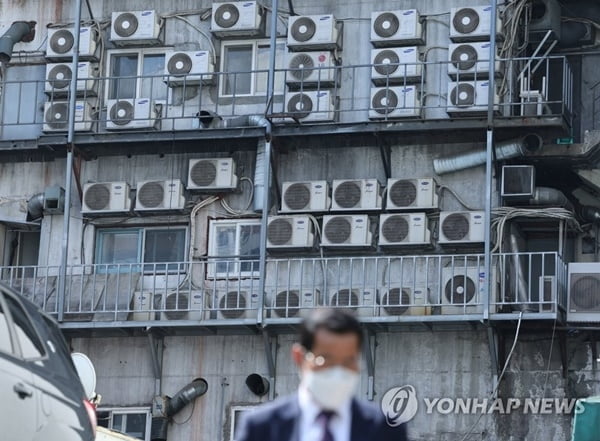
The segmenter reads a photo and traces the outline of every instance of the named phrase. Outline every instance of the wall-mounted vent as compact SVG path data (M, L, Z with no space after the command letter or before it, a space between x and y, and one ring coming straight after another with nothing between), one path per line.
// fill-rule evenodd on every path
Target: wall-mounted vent
M87 214L116 213L130 211L131 206L130 191L129 185L125 182L108 182L104 183L91 183L85 184L83 190L82 213Z
M530 165L510 165L502 167L501 188L501 195L502 197L511 201L527 201L533 197L535 193L535 167Z

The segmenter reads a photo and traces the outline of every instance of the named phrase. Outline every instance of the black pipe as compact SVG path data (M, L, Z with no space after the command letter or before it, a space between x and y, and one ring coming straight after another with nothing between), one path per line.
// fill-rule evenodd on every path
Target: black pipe
M195 399L205 394L208 388L207 382L203 379L196 379L184 387L171 398L168 401L166 411L166 416L171 417L173 416L183 409L186 405L190 403Z
M20 41L29 42L33 40L35 36L35 21L18 21L13 23L9 29L0 37L0 62L5 63L10 61L14 45Z

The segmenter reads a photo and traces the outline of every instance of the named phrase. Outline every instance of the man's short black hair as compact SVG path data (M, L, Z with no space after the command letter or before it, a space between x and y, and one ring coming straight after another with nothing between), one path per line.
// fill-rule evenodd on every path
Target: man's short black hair
M315 337L316 333L320 330L325 330L335 334L345 334L350 333L355 334L358 338L359 348L362 344L363 338L363 332L360 324L356 317L351 312L337 308L330 308L328 309L320 309L314 312L307 318L303 322L300 328L299 342L307 351L311 351L314 345Z

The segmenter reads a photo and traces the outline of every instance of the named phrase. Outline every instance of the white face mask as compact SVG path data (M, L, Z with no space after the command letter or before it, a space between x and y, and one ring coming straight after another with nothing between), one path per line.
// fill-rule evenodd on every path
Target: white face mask
M302 378L302 383L310 393L312 397L323 409L336 411L351 398L355 391L359 380L359 374L356 372L341 366L336 366L315 371L311 370L304 370Z

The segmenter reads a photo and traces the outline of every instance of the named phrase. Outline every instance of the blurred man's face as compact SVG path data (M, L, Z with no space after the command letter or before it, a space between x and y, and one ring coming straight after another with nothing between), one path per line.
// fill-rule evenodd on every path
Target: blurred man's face
M292 350L294 360L296 364L302 371L309 370L316 371L336 366L344 367L355 372L359 372L360 368L360 349L358 336L354 333L345 333L341 334L333 333L324 329L321 329L316 332L312 350L308 353L300 344L295 344Z

